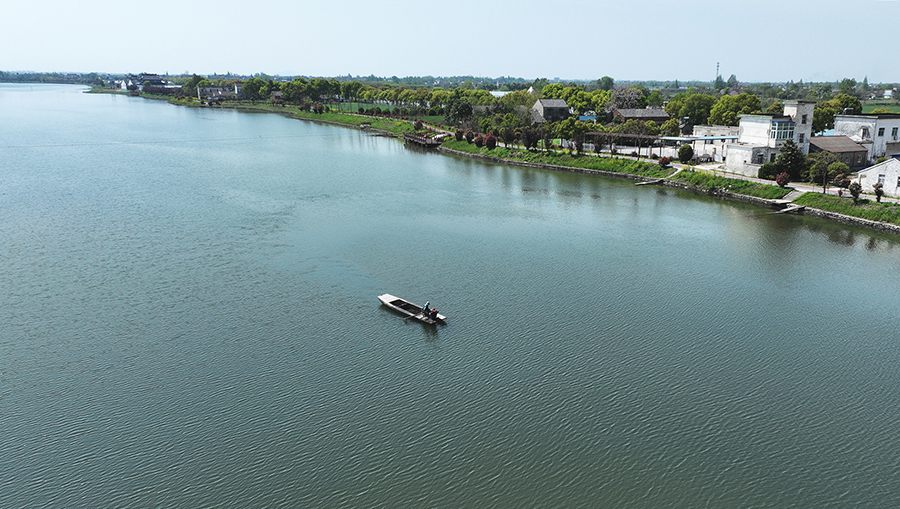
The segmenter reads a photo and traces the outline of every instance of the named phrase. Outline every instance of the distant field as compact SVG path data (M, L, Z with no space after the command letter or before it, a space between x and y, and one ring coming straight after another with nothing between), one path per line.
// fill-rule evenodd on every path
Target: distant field
M862 113L868 113L872 112L875 108L885 108L889 110L894 113L900 113L900 105L898 105L896 101L890 101L877 100L873 101L866 101L863 105Z

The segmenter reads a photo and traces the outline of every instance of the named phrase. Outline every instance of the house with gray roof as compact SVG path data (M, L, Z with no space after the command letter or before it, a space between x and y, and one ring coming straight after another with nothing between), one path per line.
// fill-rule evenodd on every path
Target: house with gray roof
M567 119L570 115L569 107L564 99L546 99L542 98L537 100L531 109L531 113L533 122L538 123L552 122Z
M810 139L810 152L817 152L827 151L835 155L839 161L851 168L859 168L864 167L867 161L868 148L856 142L848 136L840 135L838 136L815 136Z
M615 109L613 113L613 118L620 122L625 122L629 120L634 120L642 122L652 121L659 125L669 120L669 115L661 108L623 108L619 109Z

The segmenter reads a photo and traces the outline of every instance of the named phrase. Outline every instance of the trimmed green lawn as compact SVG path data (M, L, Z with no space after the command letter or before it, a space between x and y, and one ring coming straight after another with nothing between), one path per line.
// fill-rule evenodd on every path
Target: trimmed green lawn
M862 198L856 205L851 198L808 192L796 199L793 203L832 212L865 219L896 224L900 224L900 204L894 203L880 203Z
M755 182L712 175L686 169L673 176L672 180L688 183L706 190L722 189L734 193L766 199L782 199L794 189L788 187L782 188L776 185L759 184Z
M316 114L316 113L296 111L296 108L293 112L294 117L334 122L357 128L363 123L370 123L372 128L387 131L396 134L411 133L415 131L411 121L405 120L398 120L383 118L378 118L366 117L353 114L329 113Z
M664 178L673 172L672 168L661 168L658 164L619 158L599 157L588 155L574 155L563 152L548 152L530 151L519 148L512 148L498 147L493 150L489 150L485 147L479 148L464 141L457 141L452 139L443 143L446 147L463 152L491 156L506 160L536 163L619 173L635 174L651 178Z

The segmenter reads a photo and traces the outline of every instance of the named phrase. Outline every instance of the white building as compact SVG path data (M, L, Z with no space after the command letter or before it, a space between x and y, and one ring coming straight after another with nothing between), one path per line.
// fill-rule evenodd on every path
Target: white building
M837 114L835 118L835 135L843 135L868 148L868 162L870 163L881 157L893 157L900 156L900 114L885 114L847 115Z
M859 171L859 182L862 187L863 193L874 194L874 185L879 182L884 186L882 188L885 195L893 197L900 197L900 160L896 159L888 159L888 160L865 169Z
M700 161L710 161L721 162L725 161L726 146L738 140L739 127L735 126L693 125L692 138L688 143L693 147L695 157Z
M738 138L737 142L726 144L726 169L731 172L748 176L757 177L760 166L767 162L774 162L785 141L789 139L794 141L805 155L809 153L809 144L812 133L812 120L815 103L807 101L786 101L783 115L763 114L740 115Z

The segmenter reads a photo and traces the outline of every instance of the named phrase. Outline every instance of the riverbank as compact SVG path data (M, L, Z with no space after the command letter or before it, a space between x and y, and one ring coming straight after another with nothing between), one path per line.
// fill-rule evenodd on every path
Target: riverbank
M877 203L864 198L856 205L850 199L810 192L806 192L792 201L786 201L785 197L796 189L718 175L711 175L688 166L677 165L664 169L657 164L620 157L574 156L559 152L532 152L518 149L496 148L492 151L462 142L450 141L439 149L445 153L465 157L471 157L493 162L535 168L593 174L627 179L637 181L651 181L656 185L679 188L731 200L782 210L791 204L803 206L795 214L824 219L842 224L900 235L900 207L895 203Z
M643 161L629 157L598 155L576 155L563 151L529 151L524 149L499 146L492 150L462 141L458 142L451 139L438 149L445 154L525 167L600 175L639 181L652 181L656 184L680 188L722 198L779 209L785 208L790 203L804 206L795 213L840 223L900 235L900 205L893 203L873 203L869 200L860 200L859 204L848 203L849 198L815 199L818 193L805 192L791 203L783 199L794 189L756 182L736 176L711 175L693 167L675 164L664 168L656 162ZM347 113L322 113L302 112L293 108L265 103L252 103L226 102L221 105L207 106L172 99L172 104L196 107L229 108L244 111L277 113L291 118L357 129L368 123L366 129L380 134L397 137L415 132L412 121Z

